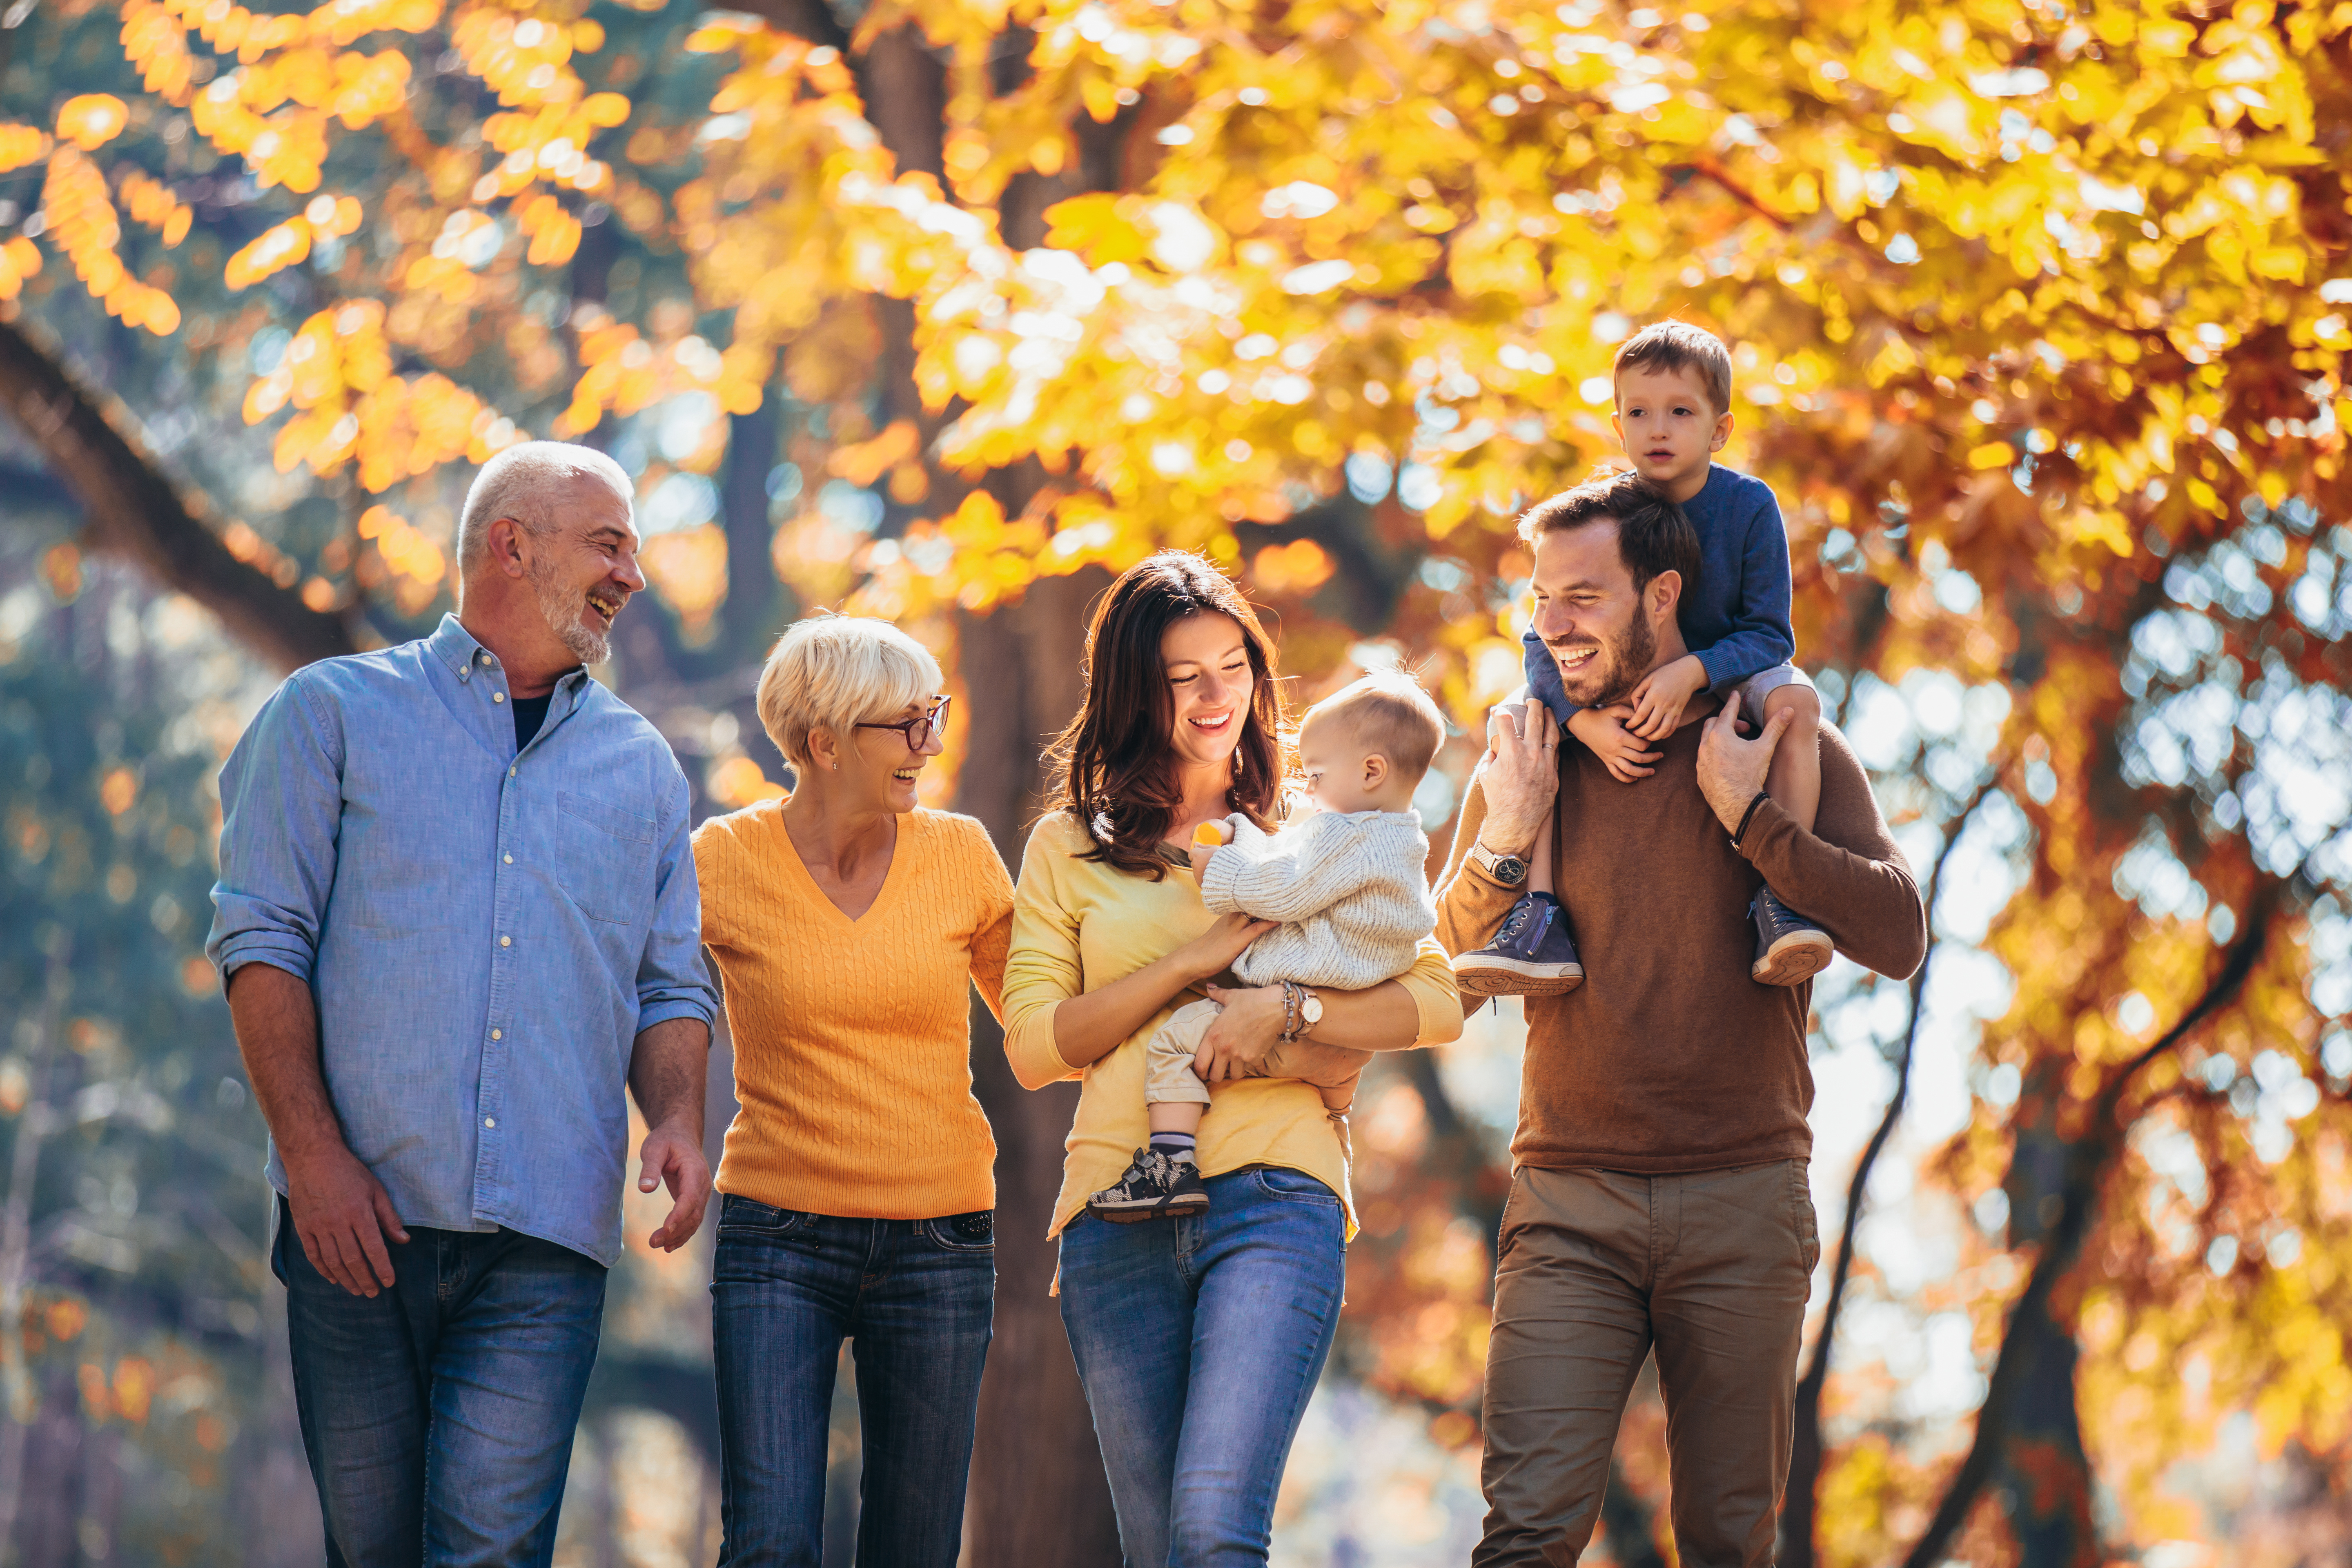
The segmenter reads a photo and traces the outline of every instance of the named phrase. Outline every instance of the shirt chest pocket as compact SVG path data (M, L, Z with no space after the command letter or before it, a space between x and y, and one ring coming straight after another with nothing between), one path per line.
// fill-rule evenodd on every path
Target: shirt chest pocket
M558 885L581 913L594 921L626 926L643 926L651 917L656 822L625 807L573 790L558 791L553 825Z

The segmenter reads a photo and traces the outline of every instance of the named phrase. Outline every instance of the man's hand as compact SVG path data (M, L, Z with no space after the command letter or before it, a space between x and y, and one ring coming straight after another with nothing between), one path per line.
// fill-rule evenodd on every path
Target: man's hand
M1728 833L1737 833L1755 795L1764 789L1775 747L1793 717L1786 709L1770 716L1760 733L1752 740L1739 740L1735 727L1741 703L1737 691L1730 695L1721 711L1705 721L1695 769L1701 792Z
M650 1131L641 1147L640 1193L651 1193L665 1184L674 1201L668 1215L648 1239L651 1247L672 1253L691 1239L700 1226L711 1189L711 1174L697 1135L676 1124L667 1124Z
M1652 774L1664 753L1646 750L1643 742L1625 725L1633 710L1621 703L1606 709L1581 708L1569 721L1570 731L1601 761L1614 779L1630 784Z
M1645 741L1655 741L1674 732L1688 702L1709 684L1705 667L1696 655L1685 655L1654 670L1637 686L1631 697L1632 714L1623 726L1633 734Z
M1480 766L1487 813L1478 838L1493 853L1524 857L1532 850L1539 827L1551 808L1558 786L1558 729L1548 709L1532 700L1522 705L1498 707L1489 720L1489 749Z
M1223 1008L1196 1049L1194 1071L1205 1082L1228 1081L1258 1075L1253 1072L1276 1048L1285 1017L1283 988L1279 985L1231 991L1218 986L1206 987L1209 998Z
M288 1173L289 1215L305 1255L316 1271L355 1296L373 1298L396 1282L384 1238L402 1245L410 1241L385 1189L341 1141L298 1160L282 1155Z

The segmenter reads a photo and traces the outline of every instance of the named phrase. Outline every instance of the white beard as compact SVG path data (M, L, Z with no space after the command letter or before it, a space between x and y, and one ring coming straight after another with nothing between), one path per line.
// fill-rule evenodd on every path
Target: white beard
M587 608L585 592L574 593L559 585L551 571L534 563L527 574L548 626L563 646L585 665L604 663L612 653L609 637L593 629L586 621Z

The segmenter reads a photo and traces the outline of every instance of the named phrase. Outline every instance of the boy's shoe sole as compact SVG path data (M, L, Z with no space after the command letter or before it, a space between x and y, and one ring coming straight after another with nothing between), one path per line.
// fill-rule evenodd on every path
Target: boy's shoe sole
M1520 995L1545 996L1570 994L1582 984L1584 973L1580 966L1543 963L1496 955L1480 955L1475 964L1457 960L1454 972L1458 991L1478 996Z
M1759 984L1792 987L1811 978L1828 966L1834 953L1833 941L1825 931L1807 929L1787 933L1773 943L1751 966L1751 978Z
M1162 1217L1178 1217L1205 1212L1211 1205L1206 1193L1174 1194L1165 1198L1141 1203L1113 1205L1088 1202L1086 1212L1110 1223L1133 1224Z

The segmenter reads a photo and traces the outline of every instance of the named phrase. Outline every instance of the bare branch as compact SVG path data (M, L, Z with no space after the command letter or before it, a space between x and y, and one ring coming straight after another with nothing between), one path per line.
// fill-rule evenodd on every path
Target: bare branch
M286 669L359 649L352 629L342 617L313 609L262 569L237 558L135 443L105 416L99 401L66 369L58 356L37 344L17 321L0 321L0 401L83 505L90 546L132 559L162 584L195 599L218 616L233 635L261 657Z

